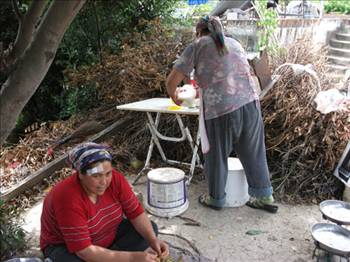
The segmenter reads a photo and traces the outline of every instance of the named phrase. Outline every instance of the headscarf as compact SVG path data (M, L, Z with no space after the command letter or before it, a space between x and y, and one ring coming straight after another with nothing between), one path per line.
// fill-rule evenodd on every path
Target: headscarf
M89 165L98 161L105 160L112 161L112 157L105 146L96 143L90 142L86 142L88 143L83 143L77 146L70 151L68 155L68 161L70 165L71 163L72 168L80 172L88 167Z
M220 17L214 16L206 16L202 18L201 18L196 27L197 32L209 32L210 35L214 41L217 49L219 53L219 55L223 56L228 53L228 52L227 48L225 44L224 33L223 27L219 18Z

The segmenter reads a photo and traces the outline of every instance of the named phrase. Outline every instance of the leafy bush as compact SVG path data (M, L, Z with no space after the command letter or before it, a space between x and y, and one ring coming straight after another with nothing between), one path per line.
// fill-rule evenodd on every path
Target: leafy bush
M56 97L57 101L61 108L59 115L59 119L66 119L75 114L86 109L93 108L99 105L98 100L97 94L97 90L95 86L89 85L91 86L83 86L76 88L65 88L60 97Z
M324 7L326 12L326 13L335 12L339 12L343 14L350 14L350 1L346 0L330 0L328 1L327 1Z
M9 258L17 251L25 249L24 230L13 221L8 213L8 211L5 207L5 203L0 200L0 258L2 262L5 259Z
M260 28L258 35L259 35L259 39L258 48L261 50L266 48L270 51L275 51L277 50L277 46L275 46L274 42L270 41L278 25L278 18L276 12L272 9L268 9L267 6L267 0L261 0L257 2L257 8L261 16L259 22L258 20L258 25Z
M208 3L204 4L190 6L186 3L189 1L178 1L175 12L172 14L173 18L173 19L177 24L185 26L194 26L197 22L199 18L209 14L212 9L214 8L217 3L214 1L209 1Z
M56 63L66 68L73 69L83 65L91 65L99 62L100 56L102 49L107 49L114 52L118 52L123 39L127 35L140 28L138 26L140 21L145 20L150 21L157 17L167 19L173 11L178 0L145 0L141 1L137 0L125 0L121 1L109 0L89 0L84 6L68 29L58 51Z

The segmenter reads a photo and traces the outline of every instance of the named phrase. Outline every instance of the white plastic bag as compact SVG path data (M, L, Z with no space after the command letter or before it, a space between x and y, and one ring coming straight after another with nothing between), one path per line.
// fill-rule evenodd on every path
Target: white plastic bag
M319 92L316 96L314 100L315 101L317 105L316 109L322 113L325 114L336 111L345 110L345 111L349 111L350 99L350 97L347 97L341 93L340 93L338 89L333 88L328 90Z

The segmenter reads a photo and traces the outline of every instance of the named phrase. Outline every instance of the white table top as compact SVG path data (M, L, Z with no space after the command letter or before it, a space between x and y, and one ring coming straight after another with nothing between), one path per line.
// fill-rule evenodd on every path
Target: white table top
M171 101L170 98L150 98L152 99L148 99L136 102L126 104L117 106L117 109L122 110L126 110L135 111L164 113L177 114L198 115L199 115L199 108L191 108L183 107L182 105L181 109L177 110L171 110L167 108L171 105Z

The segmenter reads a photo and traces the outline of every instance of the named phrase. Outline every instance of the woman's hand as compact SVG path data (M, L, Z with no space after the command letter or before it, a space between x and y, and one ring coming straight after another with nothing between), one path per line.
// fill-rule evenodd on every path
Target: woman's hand
M150 243L150 247L157 253L159 257L163 259L169 256L169 248L167 244L163 241L158 239L156 239Z
M171 98L176 105L181 106L182 102L182 101L178 99L178 89L175 89L175 92L169 96L171 96Z

